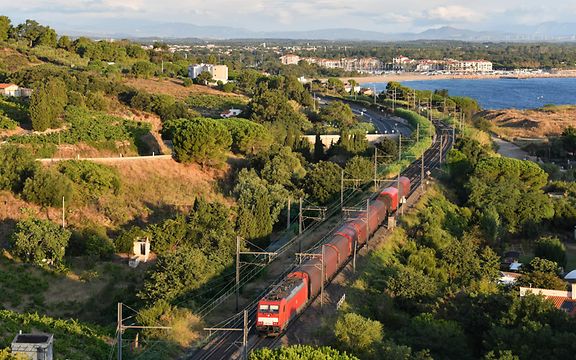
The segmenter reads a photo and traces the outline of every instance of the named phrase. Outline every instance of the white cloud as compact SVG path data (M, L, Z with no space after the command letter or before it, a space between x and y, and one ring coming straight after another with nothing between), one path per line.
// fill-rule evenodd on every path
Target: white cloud
M433 8L428 10L424 12L424 17L431 20L436 20L448 22L478 22L484 19L484 15L472 9L465 7L457 5L451 5L449 6L442 6Z
M233 26L256 30L307 30L311 29L345 27L388 32L411 32L444 25L450 25L477 30L489 27L493 29L504 28L513 24L531 24L546 21L572 21L571 16L576 10L575 0L548 0L544 6L540 0L486 0L474 2L459 0L244 0L55 0L0 0L0 13L8 15L18 20L33 18L45 23L68 27L89 23L98 25L101 20L112 19L122 23L144 21L161 23L184 22L199 25Z

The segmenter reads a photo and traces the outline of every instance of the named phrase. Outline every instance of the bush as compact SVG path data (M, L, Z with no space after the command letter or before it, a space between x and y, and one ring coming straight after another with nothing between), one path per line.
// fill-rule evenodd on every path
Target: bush
M107 235L105 227L99 226L92 226L73 233L70 242L69 251L70 249L70 255L85 255L100 259L101 260L106 260L111 259L112 255L114 254L115 248L113 243Z
M15 136L8 138L9 142L25 144L77 144L81 142L100 143L129 141L135 145L140 142L140 138L149 132L151 128L150 124L137 122L109 115L102 112L97 112L73 106L68 106L66 113L66 121L71 125L67 129L57 133Z
M304 179L304 187L307 194L313 199L320 203L324 204L328 202L336 193L340 191L341 179L341 168L335 163L325 161L321 161L315 165L306 175Z
M171 121L168 127L173 135L173 144L175 159L180 162L186 163L197 162L204 166L208 164L216 164L222 162L225 156L225 153L230 147L232 143L232 138L225 126L216 120L204 118L197 118L189 120L182 119Z
M237 153L250 154L254 155L267 150L272 144L273 140L271 136L264 126L246 119L234 118L230 118L219 121L226 126L232 137L232 150Z
M17 128L18 124L17 122L1 114L1 111L0 113L0 130L13 130Z
M23 260L41 265L47 261L50 263L60 263L65 255L65 250L71 235L69 231L64 229L59 225L47 220L42 220L34 218L30 218L19 221L16 225L16 229L11 238L11 243L14 254Z
M63 174L76 184L82 186L83 192L93 196L97 196L109 192L116 194L118 194L121 188L121 181L118 172L113 168L103 165L87 161L80 161L72 160L61 162L58 167L58 171Z
M249 360L319 360L323 359L328 360L359 360L357 357L343 353L337 351L328 347L323 347L317 348L307 345L293 345L295 346L284 347L273 349L264 348L251 352L249 356Z
M536 241L535 246L534 253L535 257L549 260L554 262L558 264L559 266L564 267L566 266L566 249L564 245L558 238L552 237L544 237Z
M183 86L186 87L191 87L193 85L193 81L189 78L185 78L183 81Z
M29 151L20 147L11 145L3 145L0 154L0 189L5 190L10 190L14 192L19 192L23 189L26 179L33 175L36 170L37 165Z
M145 237L149 234L139 227L134 226L127 230L123 231L115 240L115 247L117 252L124 253L132 253L133 247L134 242L138 239L140 239Z
M75 191L75 186L68 178L54 170L37 169L32 177L26 180L22 194L25 199L43 206L61 206L63 197L67 204L72 201Z
M334 329L334 333L341 346L355 353L367 353L374 348L374 346L382 341L383 337L383 331L381 322L371 320L354 313L347 313L336 322Z

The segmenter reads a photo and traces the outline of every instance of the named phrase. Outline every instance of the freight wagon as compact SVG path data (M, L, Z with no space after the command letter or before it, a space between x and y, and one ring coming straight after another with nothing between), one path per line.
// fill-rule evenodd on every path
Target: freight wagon
M288 325L319 293L323 284L328 283L347 262L353 254L354 246L361 247L365 244L370 236L374 234L385 219L393 212L397 210L402 197L408 196L411 184L409 179L401 176L396 186L384 189L370 205L367 211L359 212L356 217L345 222L323 246L323 261L319 257L311 258L298 266L294 271L289 274L263 298L258 303L256 324L257 332L269 336L276 336L282 333Z

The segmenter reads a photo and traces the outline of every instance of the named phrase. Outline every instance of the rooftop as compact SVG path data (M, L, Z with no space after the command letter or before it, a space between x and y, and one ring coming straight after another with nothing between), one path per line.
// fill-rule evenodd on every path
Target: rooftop
M41 344L49 342L52 337L52 335L48 334L18 334L13 341L13 343L18 344Z

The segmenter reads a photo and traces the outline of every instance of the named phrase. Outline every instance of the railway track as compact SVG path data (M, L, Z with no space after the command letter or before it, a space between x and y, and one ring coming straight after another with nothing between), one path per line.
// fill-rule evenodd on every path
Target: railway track
M228 331L217 334L201 349L193 354L188 355L185 359L194 360L232 359L241 357L241 345L243 337L242 332L234 331ZM441 121L433 121L436 128L436 134L431 147L424 154L424 177L427 172L438 168L453 144L452 128ZM408 197L412 196L415 191L423 184L421 159L410 164L401 174L411 180L412 186ZM266 347L273 348L279 344L281 336L273 338L261 337L251 330L248 337L247 347L248 351ZM218 327L233 328L243 328L243 314L239 313ZM245 308L248 312L249 328L253 325L260 296ZM262 292L262 296L274 287L283 277L295 268L297 264L293 264L266 289ZM285 331L289 330L292 325L297 322L300 317L306 310L305 309L292 320ZM342 269L346 267L351 260L350 258L334 276L338 275ZM311 305L316 299L312 299L307 306ZM329 232L320 242L332 233ZM326 286L330 285L329 281Z

